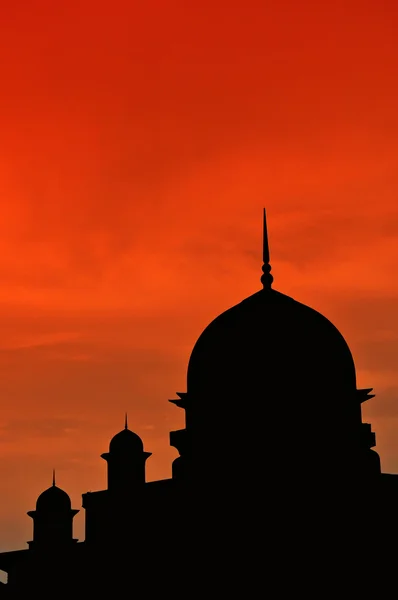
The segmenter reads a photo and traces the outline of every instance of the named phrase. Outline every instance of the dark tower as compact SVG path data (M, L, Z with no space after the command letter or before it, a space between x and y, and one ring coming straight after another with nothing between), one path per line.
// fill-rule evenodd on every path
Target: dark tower
M35 549L51 549L67 547L78 541L73 538L73 518L79 511L71 508L71 502L67 493L55 485L55 473L54 472L52 486L40 494L36 503L36 509L27 513L33 520L34 525L33 532L33 541L28 542L30 548Z
M375 436L369 424L362 423L361 403L371 397L369 389L357 390L355 364L350 350L343 336L329 320L317 311L274 289L271 271L266 215L264 210L262 289L220 314L203 331L192 350L187 373L187 391L172 402L186 411L186 429L170 433L170 442L181 454L173 463L173 480L185 482L186 500L180 505L191 528L184 539L186 546L206 547L208 573L216 576L221 583L234 574L234 593L244 596L249 598L261 584L263 564L258 548L264 545L273 550L283 545L283 561L288 550L296 558L303 550L303 539L310 549L320 548L318 534L325 539L342 534L348 522L354 539L361 526L363 507L373 507L373 498L368 488L376 489L381 478L379 456L372 449L375 444ZM192 551L192 581L202 578L202 562ZM317 554L317 550L307 558L310 564ZM247 587L249 581L255 586L251 594ZM226 567L221 567L220 555Z
M141 504L145 495L146 479L145 469L146 461L151 454L144 451L143 443L140 437L129 429L126 415L124 429L118 433L111 439L108 452L100 455L107 463L107 489L95 492L89 492L83 495L83 506L86 511L86 544L99 544L102 548L108 544L115 545L121 548L128 544L132 537L136 536L141 522L139 517Z
M371 389L357 390L355 365L349 347L338 329L321 313L273 289L266 217L264 210L262 289L215 318L202 333L194 346L188 366L187 391L172 402L186 411L186 429L170 433L170 443L181 452L173 467L173 479L187 479L187 472L197 488L211 487L221 506L227 502L231 509L234 502L242 509L245 501L236 485L238 480L245 480L260 504L270 502L257 487L269 486L276 503L284 501L297 486L309 497L324 487L354 485L355 481L380 476L380 460L374 449L375 437L369 424L362 423L361 403L371 397Z
M108 490L115 493L133 491L141 487L145 484L145 464L151 453L145 452L141 438L135 433L128 429L127 414L126 416L124 429L114 436L110 443L109 452L100 455L108 463Z

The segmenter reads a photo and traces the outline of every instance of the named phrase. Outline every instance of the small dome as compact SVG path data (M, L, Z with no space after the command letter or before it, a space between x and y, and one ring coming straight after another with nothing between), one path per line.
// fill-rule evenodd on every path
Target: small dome
M109 450L111 453L115 453L119 454L123 453L142 452L144 451L142 439L138 435L127 428L125 428L113 437L110 443Z
M36 510L42 512L63 512L71 510L71 501L69 495L65 491L54 485L43 492L38 498L36 504Z

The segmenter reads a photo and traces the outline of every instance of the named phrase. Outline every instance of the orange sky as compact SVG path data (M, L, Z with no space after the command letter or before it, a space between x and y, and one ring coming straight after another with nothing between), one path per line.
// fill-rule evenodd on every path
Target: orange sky
M261 208L267 206L275 287L321 311L339 327L354 352L360 386L373 387L378 396L365 407L365 418L373 422L384 471L398 472L398 277L398 84L397 5L395 0L336 0L328 5L315 0L175 1L27 0L3 3L0 18L0 279L0 499L0 550L19 548L31 537L32 523L25 513L34 506L37 495L50 484L53 465L57 470L58 484L69 492L76 508L81 508L81 493L105 487L106 463L100 459L112 435L122 428L124 413L128 409L130 426L143 437L146 449L154 453L147 463L149 479L168 477L176 451L168 446L168 431L183 427L183 413L166 401L185 389L185 373L190 351L200 332L214 316L261 287ZM83 513L76 518L75 535L83 538Z

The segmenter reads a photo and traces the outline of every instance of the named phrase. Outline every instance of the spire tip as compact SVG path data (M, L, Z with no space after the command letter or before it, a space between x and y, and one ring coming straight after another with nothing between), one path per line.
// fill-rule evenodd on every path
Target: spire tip
M261 280L264 289L270 289L273 281L273 277L271 274L270 256L269 249L268 234L267 227L266 214L266 210L267 209L263 208L263 264L262 268L263 274Z

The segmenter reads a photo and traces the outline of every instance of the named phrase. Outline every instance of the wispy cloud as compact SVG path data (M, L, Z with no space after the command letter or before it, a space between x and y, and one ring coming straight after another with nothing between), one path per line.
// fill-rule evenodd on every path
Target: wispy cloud
M43 347L64 345L77 340L81 339L81 334L77 332L54 332L29 334L21 332L15 332L6 342L0 343L0 351L5 350L14 350L39 348Z

